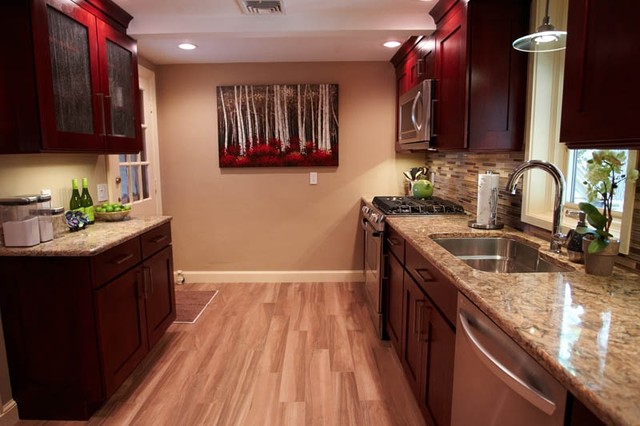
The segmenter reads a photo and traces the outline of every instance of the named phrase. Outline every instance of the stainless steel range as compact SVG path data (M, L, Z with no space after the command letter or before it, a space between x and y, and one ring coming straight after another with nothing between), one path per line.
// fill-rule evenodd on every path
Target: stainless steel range
M385 304L384 296L386 292L387 281L386 270L386 259L383 248L384 244L385 224L386 216L414 216L464 214L464 210L462 206L453 202L437 197L432 197L427 199L421 198L397 196L378 196L373 198L371 205L365 203L361 209L360 223L364 233L364 260L365 286L372 317L381 339L386 339L385 324Z

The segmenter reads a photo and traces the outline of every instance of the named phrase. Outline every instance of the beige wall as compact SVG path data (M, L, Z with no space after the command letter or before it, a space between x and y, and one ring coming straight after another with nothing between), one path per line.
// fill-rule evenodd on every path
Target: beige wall
M89 179L90 191L95 200L97 200L97 183L107 183L104 156L93 154L69 154L57 153L55 154L40 154L0 155L0 197L25 194L37 194L42 189L49 188L52 192L52 206L61 206L67 208L71 192L71 179L85 177Z
M156 69L163 208L165 214L174 216L174 267L187 271L279 271L350 270L362 269L362 255L358 216L360 197L365 194L399 193L402 188L401 169L424 162L420 154L396 160L393 144L395 136L395 81L392 65L385 62L370 63L303 63L269 64L177 65L160 66ZM218 146L216 100L216 86L238 84L315 83L339 83L339 166L335 168L220 169L218 165ZM318 171L318 186L309 185L309 171Z

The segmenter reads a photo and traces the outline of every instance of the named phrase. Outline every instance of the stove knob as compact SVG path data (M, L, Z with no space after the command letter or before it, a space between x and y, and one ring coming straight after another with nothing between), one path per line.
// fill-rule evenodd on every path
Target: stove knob
M385 218L386 217L382 214L380 214L377 219L377 223L381 223L384 222Z
M370 208L366 206L362 206L361 210L364 215L368 215L371 210Z

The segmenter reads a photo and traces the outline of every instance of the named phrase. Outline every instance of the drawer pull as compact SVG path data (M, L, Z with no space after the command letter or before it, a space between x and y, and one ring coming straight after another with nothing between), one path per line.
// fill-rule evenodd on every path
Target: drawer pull
M150 240L150 242L155 243L159 243L169 238L168 237L167 235L160 235Z
M387 242L388 241L390 245L395 246L399 245L402 243L396 239L392 237L389 238L387 238Z
M129 254L123 255L118 258L113 260L112 263L118 265L120 265L124 263L133 258L134 258L134 254L130 253Z
M414 268L414 271L416 275L421 278L423 282L426 282L435 281L435 278L431 275L427 269L421 268L420 269Z

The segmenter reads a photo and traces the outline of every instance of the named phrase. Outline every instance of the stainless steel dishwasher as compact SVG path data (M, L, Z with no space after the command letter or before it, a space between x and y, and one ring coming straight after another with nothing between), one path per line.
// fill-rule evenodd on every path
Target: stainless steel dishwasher
M452 414L452 425L457 426L480 425L520 426L535 425L562 425L564 421L567 392L562 385L521 348L479 309L463 295L459 293L455 357Z

